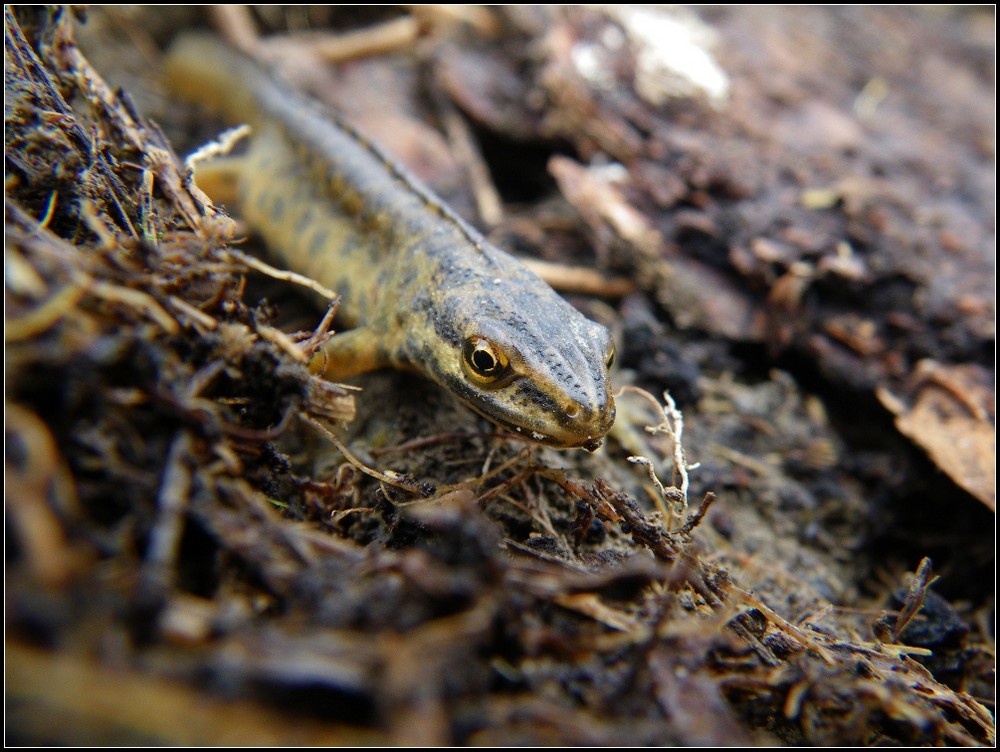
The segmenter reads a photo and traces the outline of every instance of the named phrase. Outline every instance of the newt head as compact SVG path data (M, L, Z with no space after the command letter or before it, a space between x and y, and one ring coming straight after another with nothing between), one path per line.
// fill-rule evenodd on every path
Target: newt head
M447 318L452 325L429 327L446 336L436 343L432 360L424 349L423 363L434 360L430 375L468 406L496 424L532 440L555 447L597 449L615 421L615 403L611 392L610 369L614 359L614 346L607 328L584 317L540 280L528 285L523 275L516 275L516 284L490 284L487 293L478 294L468 289L439 301L438 316Z

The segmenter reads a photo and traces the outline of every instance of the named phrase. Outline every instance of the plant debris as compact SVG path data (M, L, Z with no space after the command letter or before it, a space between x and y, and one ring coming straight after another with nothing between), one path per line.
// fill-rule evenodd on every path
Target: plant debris
M983 502L994 497L982 464L995 409L982 355L992 338L990 285L982 276L985 204L941 195L920 209L918 172L983 184L967 149L953 169L941 139L895 141L910 106L882 74L837 69L832 87L865 84L850 115L804 93L821 50L804 50L803 70L781 64L801 24L782 34L767 11L567 8L451 9L242 9L216 12L217 28L360 121L374 123L394 153L473 219L478 205L508 248L542 256L558 282L567 267L588 271L569 283L578 302L620 335L620 418L607 446L594 456L535 447L486 426L437 389L406 374L374 373L357 388L329 383L309 373L308 360L334 332L337 293L238 247L239 224L205 199L164 134L123 89L112 89L80 49L156 52L172 31L193 21L187 9L94 10L5 7L5 209L6 741L11 744L700 745L994 745L992 591L978 574L996 571L979 504L945 478L916 498L929 472L886 419L878 442L851 434L851 402L877 394L931 459ZM988 14L976 10L932 20L921 9L788 9L796 18L821 19L829 37L891 29L892 74L905 79L912 45L938 39L932 89L954 73L972 102L986 54L974 36ZM826 379L830 408L786 372L760 367L771 352L788 369L807 356L800 380ZM643 26L668 29L685 58L661 56ZM953 137L985 149L978 127L952 118ZM180 110L163 122L190 139L190 122ZM816 139L853 165L849 176ZM917 210L934 215L906 236ZM898 161L869 161L889 147ZM945 446L964 433L976 446Z

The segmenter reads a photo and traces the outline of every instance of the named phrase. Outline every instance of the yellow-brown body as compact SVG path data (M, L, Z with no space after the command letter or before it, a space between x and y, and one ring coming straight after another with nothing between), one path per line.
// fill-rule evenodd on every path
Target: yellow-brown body
M289 268L309 276L342 294L341 320L354 329L335 335L328 349L331 378L387 366L418 371L437 382L468 406L498 424L548 445L596 448L613 423L615 413L608 372L614 349L607 329L585 318L521 263L493 246L394 162L329 111L273 78L249 59L209 37L186 36L173 46L167 61L168 82L175 91L253 129L252 144L238 174L239 213Z

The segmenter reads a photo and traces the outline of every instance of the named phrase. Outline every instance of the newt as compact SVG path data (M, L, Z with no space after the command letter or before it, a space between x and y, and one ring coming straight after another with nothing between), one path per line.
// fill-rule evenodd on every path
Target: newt
M438 383L458 400L496 424L545 445L597 449L615 420L609 373L614 357L613 340L605 327L586 318L520 262L493 245L408 172L327 107L292 88L247 57L214 37L183 35L166 55L166 79L171 90L227 119L252 126L252 135L247 154L234 160L238 213L288 268L311 277L343 297L337 320L349 329L333 336L325 348L327 378L337 379L385 367L418 372Z

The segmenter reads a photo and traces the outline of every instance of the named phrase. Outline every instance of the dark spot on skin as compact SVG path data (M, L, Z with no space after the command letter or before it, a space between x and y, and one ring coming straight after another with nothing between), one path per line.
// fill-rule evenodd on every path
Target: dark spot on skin
M427 234L427 223L425 217L421 216L412 216L412 215L406 218L406 224L405 226L407 234L413 237L420 237Z
M339 197L343 194L345 185L343 175L338 172L331 171L328 180L330 194L335 197Z
M377 236L382 228L385 217L384 213L380 212L364 212L360 218L359 221L364 231Z
M538 407L547 413L556 414L558 406L554 399L540 390L536 385L530 382L522 380L519 384L514 396L518 398L522 401L526 401Z
M271 204L271 212L273 219L279 221L283 220L286 209L286 199L282 196L277 196Z
M449 317L438 312L431 312L430 321L434 328L435 332L440 339L451 346L458 347L462 340L462 336L455 324Z
M414 311L426 314L428 314L432 311L433 301L429 295L425 293L419 293L414 296L411 302L411 306Z
M411 358L415 356L418 357L425 352L426 348L421 346L417 340L417 339L411 330L407 335L404 347L404 350L409 354Z
M349 216L357 218L360 212L364 207L364 202L361 196L356 191L345 190L340 197L342 210Z
M340 295L343 300L348 301L352 301L351 283L345 279L343 279L338 283L336 292Z
M434 307L428 306L428 318L437 336L447 344L458 347L465 337L458 327L458 319L453 301L444 301L441 305Z
M264 209L267 205L268 193L266 188L250 184L247 188L245 204L256 214L265 214Z
M309 251L310 255L315 257L321 253L325 248L329 238L329 231L327 228L323 227L316 232L310 242Z

